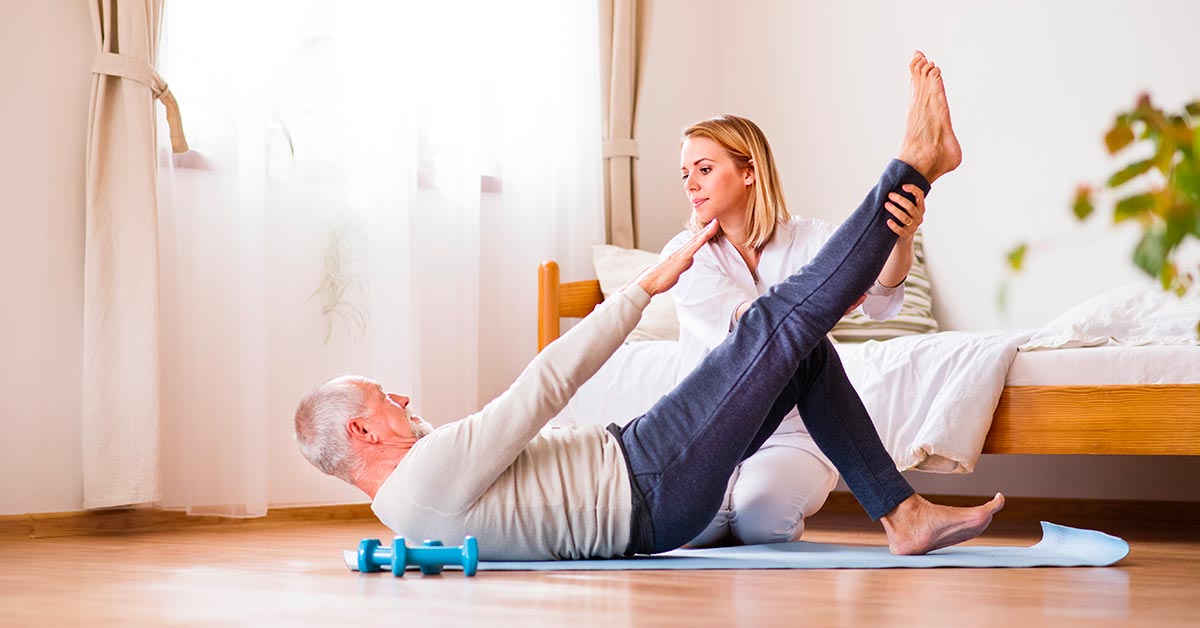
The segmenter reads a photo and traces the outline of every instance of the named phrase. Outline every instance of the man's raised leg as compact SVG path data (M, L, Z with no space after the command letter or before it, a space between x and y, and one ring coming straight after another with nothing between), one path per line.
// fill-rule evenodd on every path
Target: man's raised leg
M909 117L909 123L940 124L946 127L931 133L908 133L900 155L909 155L922 171L898 160L891 163L875 188L809 265L759 298L742 319L738 331L712 353L690 376L646 414L627 425L620 433L636 484L655 520L651 547L639 546L639 551L662 551L686 542L708 522L720 503L726 481L735 465L779 423L771 410L788 381L841 315L874 282L896 239L886 224L889 215L883 207L888 194L912 183L928 191L928 179L935 179L956 166L962 157L941 152L958 143L945 141L953 136L944 96L915 98L913 106L943 107L944 113ZM900 552L929 547L947 538L944 520L901 544ZM907 530L920 522L906 515L921 514L928 521L929 509L903 508L904 504L885 516L904 515L896 526L884 525L892 539L894 528ZM691 502L699 527L693 530L677 525L659 526L659 522L686 520L678 517L681 496ZM941 79L914 58L914 82L925 81L913 89L927 95L934 78L938 87ZM957 525L954 542L961 541L962 529L978 527ZM913 497L903 503L921 505ZM939 144L927 146L930 136Z
M739 322L738 329L670 393L663 397L649 412L623 427L620 434L638 487L652 515L654 544L650 548L638 547L639 551L664 551L683 544L698 534L719 507L726 481L742 458L775 429L781 416L769 421L772 407L801 364L855 300L868 289L881 270L897 237L886 224L890 214L883 208L888 193L912 183L928 191L926 180L909 165L893 160L878 183L809 265L756 300Z

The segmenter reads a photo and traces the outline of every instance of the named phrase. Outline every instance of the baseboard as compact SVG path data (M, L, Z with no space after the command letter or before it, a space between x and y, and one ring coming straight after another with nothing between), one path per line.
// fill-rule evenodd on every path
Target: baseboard
M1030 521L1043 520L1076 527L1103 525L1118 527L1135 526L1141 529L1171 531L1200 529L1200 502L1124 500L1024 497L1007 497L1005 507L997 520L1010 519ZM862 508L849 492L837 491L832 493L817 516L827 513L836 516L866 515ZM953 506L973 506L986 502L989 497L953 495L925 495L930 501Z
M248 526L296 521L321 521L374 519L369 503L321 506L270 508L265 516L253 518L235 518L212 516L189 516L185 512L147 508L114 509L91 511L44 513L0 516L0 539L62 537L101 534L134 533L197 526Z
M0 516L0 539L37 538L146 532L197 526L249 526L299 521L326 521L375 519L368 503L321 506L272 508L265 516L251 519L210 516L190 516L183 512L157 509L118 509ZM1025 520L1047 520L1066 525L1085 527L1101 524L1134 525L1171 531L1183 528L1194 530L1200 525L1200 502L1113 500L1008 497L1002 517ZM831 494L817 517L867 516L850 493L838 491ZM978 496L936 495L927 497L938 503L959 506L976 505L987 499Z

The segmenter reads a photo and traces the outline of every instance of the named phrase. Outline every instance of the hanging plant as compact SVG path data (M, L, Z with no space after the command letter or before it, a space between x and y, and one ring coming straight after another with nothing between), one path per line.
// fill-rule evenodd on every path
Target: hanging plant
M360 337L365 334L369 318L367 310L360 302L366 298L366 289L363 279L363 263L356 253L365 249L365 237L357 214L343 213L330 224L330 240L324 256L325 267L320 285L308 300L319 296L322 306L322 313L326 320L325 345L329 343L332 337L335 319L340 320L348 333Z

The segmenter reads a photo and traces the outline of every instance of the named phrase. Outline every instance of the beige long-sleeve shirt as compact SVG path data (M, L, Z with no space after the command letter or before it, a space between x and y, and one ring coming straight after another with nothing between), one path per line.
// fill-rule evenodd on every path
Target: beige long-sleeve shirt
M465 535L477 537L481 558L489 560L572 559L623 555L630 541L632 506L631 483L618 438L598 426L540 431L547 422L560 412L577 390L608 360L639 320L650 296L635 283L608 298L598 309L541 352L507 390L477 413L440 427L418 441L379 488L371 508L387 527L410 540L439 539L449 545L459 544Z

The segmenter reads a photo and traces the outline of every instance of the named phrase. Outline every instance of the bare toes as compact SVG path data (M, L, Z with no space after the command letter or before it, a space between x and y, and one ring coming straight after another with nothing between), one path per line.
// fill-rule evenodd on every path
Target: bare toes
M928 62L925 56L918 51L915 52L912 60L910 63L910 70L915 74L921 71L922 69Z

